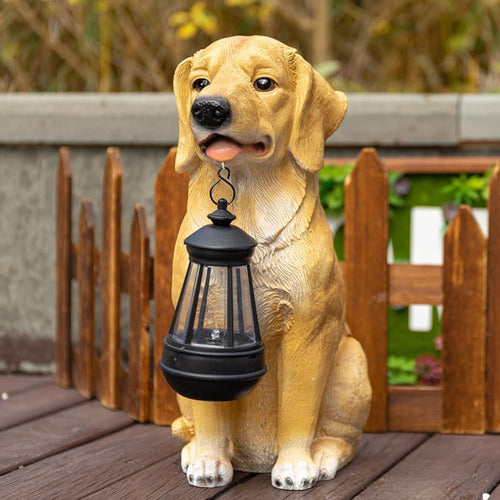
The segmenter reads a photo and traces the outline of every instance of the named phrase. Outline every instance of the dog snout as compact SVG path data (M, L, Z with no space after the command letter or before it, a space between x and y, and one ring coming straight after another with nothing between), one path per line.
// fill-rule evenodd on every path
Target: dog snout
M231 108L227 99L219 97L199 97L194 102L191 109L191 113L196 123L205 128L214 129L218 128L229 123L231 118Z

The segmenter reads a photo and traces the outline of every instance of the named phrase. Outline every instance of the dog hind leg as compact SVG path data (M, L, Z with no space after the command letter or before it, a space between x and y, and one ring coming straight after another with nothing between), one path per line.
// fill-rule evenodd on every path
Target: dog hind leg
M185 417L185 416L181 416L176 418L171 425L171 431L173 436L183 441L190 441L194 436L194 425L191 419Z
M364 352L358 341L350 336L346 336L341 341L333 364L332 369L322 400L315 437L311 449L311 454L315 463L319 470L319 480L325 480L332 479L338 470L351 461L354 455L370 410L371 398L371 388L368 377L367 364Z

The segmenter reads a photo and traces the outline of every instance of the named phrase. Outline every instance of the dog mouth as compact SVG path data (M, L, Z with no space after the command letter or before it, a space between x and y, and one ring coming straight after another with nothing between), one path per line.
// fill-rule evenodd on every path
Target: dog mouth
M210 158L219 161L228 161L236 157L238 154L245 153L255 157L262 157L266 155L269 148L265 141L260 141L255 143L243 144L230 137L217 134L212 134L199 142L199 146L204 154Z

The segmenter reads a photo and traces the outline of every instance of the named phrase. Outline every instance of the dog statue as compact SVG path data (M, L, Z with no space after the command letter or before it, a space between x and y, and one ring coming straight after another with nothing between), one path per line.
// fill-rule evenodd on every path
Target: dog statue
M295 50L271 38L260 36L236 36L219 40L179 64L174 75L174 90L179 116L179 139L175 170L190 173L187 213L180 228L174 255L173 298L177 302L188 263L188 256L183 243L186 237L207 223L206 215L214 209L208 194L222 161L230 169L237 196L230 209L237 217L235 223L257 240L258 245L252 258L252 271L261 333L265 346L268 371L251 394L240 400L228 402L204 402L178 397L181 415L172 425L173 434L189 442L182 449L182 467L191 485L203 487L220 487L232 481L233 469L255 472L272 472L272 486L295 491L310 488L319 480L333 479L337 471L352 459L369 413L371 392L364 352L345 324L343 276L334 251L332 235L319 199L317 172L322 168L325 139L336 130L345 115L347 104L345 94L334 90Z

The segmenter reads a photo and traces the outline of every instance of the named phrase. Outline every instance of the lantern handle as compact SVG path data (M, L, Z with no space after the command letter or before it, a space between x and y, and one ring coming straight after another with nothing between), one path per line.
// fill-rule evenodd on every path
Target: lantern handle
M218 204L213 195L213 192L215 188L221 181L225 183L230 187L232 191L232 195L231 199L226 202L229 206L234 200L235 196L235 189L232 183L229 181L230 177L230 170L225 166L224 162L221 162L221 166L218 171L218 179L212 186L210 190L210 197L212 202L216 205ZM227 176L222 175L223 172L227 172Z

